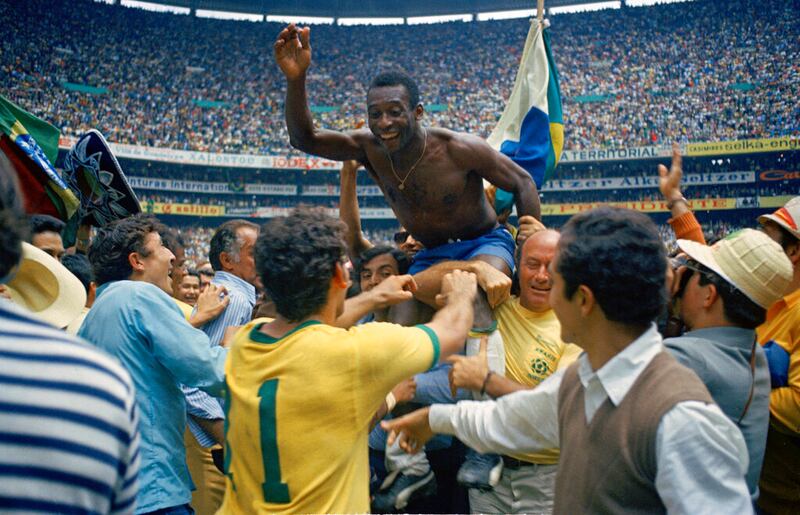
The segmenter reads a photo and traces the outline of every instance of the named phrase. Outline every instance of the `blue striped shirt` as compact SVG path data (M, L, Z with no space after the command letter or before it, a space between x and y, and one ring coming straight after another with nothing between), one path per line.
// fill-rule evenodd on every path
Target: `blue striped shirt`
M89 513L133 514L138 489L139 449L138 415L134 390L129 374L116 362L79 339L33 318L20 307L0 298L0 512Z
M226 329L231 326L239 326L250 322L256 299L256 291L254 286L235 275L222 271L217 271L211 283L227 288L230 300L224 312L216 319L206 324L201 328L208 336L212 346L220 345ZM224 419L224 412L217 399L196 388L183 386L187 407L187 414L209 420ZM189 429L202 447L211 447L216 443L212 436L205 431L189 416L187 421Z

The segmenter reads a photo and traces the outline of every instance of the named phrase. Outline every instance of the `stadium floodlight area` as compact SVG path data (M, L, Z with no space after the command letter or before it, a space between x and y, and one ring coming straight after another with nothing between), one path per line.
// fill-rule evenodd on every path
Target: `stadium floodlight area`
M695 0L626 0L626 7L644 7L658 5L676 3L680 3L689 2Z
M167 13L186 15L192 13L190 8L165 4L148 2L136 0L121 0L120 4L126 7L137 8L149 11Z
M451 22L457 21L470 22L474 20L474 16L471 14L453 14L449 15L426 16L410 17L407 18L407 25L427 24Z
M536 12L535 9L520 9L522 10L499 11L477 13L477 21L502 20L520 18L526 18L535 16Z
M237 12L223 11L200 9L196 9L196 16L199 18L209 18L227 20L262 22L264 21L264 15L260 14Z
M291 15L282 15L279 14L275 15L266 15L266 21L269 22L285 23L308 24L308 25L319 24L332 25L336 20L332 17L303 16Z
M607 1L601 2L552 7L549 10L552 15L572 13L576 13L596 11L607 9L618 9L622 6L620 1Z
M343 26L366 25L402 25L405 23L405 19L401 17L389 17L385 18L373 17L367 17L363 18L357 17L351 18L340 18L337 20L337 24Z

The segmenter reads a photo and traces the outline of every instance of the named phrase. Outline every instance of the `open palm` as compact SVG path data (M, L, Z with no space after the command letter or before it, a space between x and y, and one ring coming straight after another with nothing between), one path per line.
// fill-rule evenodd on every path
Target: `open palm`
M311 60L310 33L310 28L306 27L299 30L294 24L291 24L281 31L274 45L274 52L275 58L281 70L288 79L292 80L300 78L304 75L310 64Z

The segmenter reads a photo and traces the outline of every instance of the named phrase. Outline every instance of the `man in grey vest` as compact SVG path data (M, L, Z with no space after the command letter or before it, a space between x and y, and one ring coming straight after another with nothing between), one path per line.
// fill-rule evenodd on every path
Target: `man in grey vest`
M792 265L780 246L764 233L745 228L710 247L690 240L678 240L678 245L685 254L679 258L688 258L676 271L675 298L679 305L681 319L690 330L680 337L666 339L664 345L679 362L695 371L721 409L742 432L749 452L749 467L745 478L753 501L758 498L758 482L765 449L769 424L770 374L764 350L757 342L755 328L764 322L768 308L784 295L792 279Z
M586 351L568 369L556 372L534 389L510 394L496 401L464 401L452 406L435 405L383 424L406 450L415 450L436 432L453 434L480 452L515 453L560 447L561 455L555 494L554 513L752 513L752 506L744 476L748 463L747 447L740 431L721 411L695 373L680 364L666 351L654 323L666 304L666 256L655 226L646 215L628 210L602 207L574 216L564 227L555 259L551 264L553 282L549 300L561 324L562 340L576 343Z

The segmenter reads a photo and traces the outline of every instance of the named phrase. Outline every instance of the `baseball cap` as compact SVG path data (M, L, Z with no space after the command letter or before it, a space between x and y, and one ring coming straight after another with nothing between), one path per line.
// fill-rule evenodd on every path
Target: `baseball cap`
M683 239L677 241L678 246L690 257L716 273L761 307L768 308L785 294L793 278L793 266L780 246L764 233L751 229L743 229L732 234L710 246Z
M764 215L758 217L758 222L763 225L766 221L771 221L776 223L792 234L795 238L800 239L800 196L796 196L790 200L782 207L777 210L772 214Z
M26 308L35 315L47 322L59 328L65 327L81 313L86 302L86 291L79 279L71 273L57 260L43 251L26 242L22 242L23 255L17 272L6 285L12 301Z

